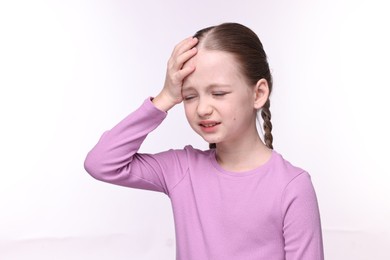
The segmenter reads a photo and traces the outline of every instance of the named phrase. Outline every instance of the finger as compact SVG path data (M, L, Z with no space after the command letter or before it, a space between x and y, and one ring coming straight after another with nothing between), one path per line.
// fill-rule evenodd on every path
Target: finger
M196 55L197 51L197 48L195 47L185 52L179 56L178 55L177 62L178 64L181 68L183 64Z
M189 66L184 68L180 70L176 73L176 80L179 82L181 82L188 76L193 72L195 71L195 66L191 65Z
M172 56L177 56L189 50L195 46L198 42L198 39L193 37L189 37L184 40L177 45L176 46L173 51Z
M175 71L182 69L182 68L186 62L190 60L191 58L195 56L197 52L197 48L193 48L191 49L177 57L176 60L173 60L171 68Z
M195 46L198 41L198 39L193 37L189 37L185 39L177 45L176 45L174 50L174 54L180 54L190 49Z

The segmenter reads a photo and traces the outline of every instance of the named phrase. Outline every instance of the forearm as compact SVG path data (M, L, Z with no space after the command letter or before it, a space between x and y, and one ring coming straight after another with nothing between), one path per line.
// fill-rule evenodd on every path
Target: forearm
M105 180L115 178L115 173L119 173L121 169L131 164L133 157L137 152L142 143L148 134L160 124L167 114L161 111L152 104L150 100L146 100L143 105L128 116L111 129L103 134L98 142L88 154L84 163L85 169L94 177L101 180Z

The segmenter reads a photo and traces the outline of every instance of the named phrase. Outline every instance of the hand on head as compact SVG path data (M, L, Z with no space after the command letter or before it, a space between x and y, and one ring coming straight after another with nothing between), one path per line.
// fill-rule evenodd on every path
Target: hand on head
M197 38L190 37L182 41L178 44L175 47L168 62L166 76L164 86L159 95L154 98L153 102L158 108L162 110L167 111L175 105L182 102L182 90L183 80L196 69L193 65L183 66L186 62L196 55L197 51L196 45L198 42Z

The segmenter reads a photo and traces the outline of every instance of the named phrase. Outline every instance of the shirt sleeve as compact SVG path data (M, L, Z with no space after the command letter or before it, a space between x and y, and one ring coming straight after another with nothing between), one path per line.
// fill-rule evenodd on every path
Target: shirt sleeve
M145 154L137 153L146 136L158 126L166 118L167 113L156 108L149 97L140 107L120 122L110 130L103 133L97 144L93 148L87 155L84 164L85 170L94 178L105 182L128 187L163 192L168 195L171 188L180 181L187 169L186 154L185 150L171 150L155 154Z
M285 189L282 201L283 227L283 232L285 243L285 248L286 260L324 260L322 235L319 210L318 204L314 188L308 173L303 172L290 181L290 182Z

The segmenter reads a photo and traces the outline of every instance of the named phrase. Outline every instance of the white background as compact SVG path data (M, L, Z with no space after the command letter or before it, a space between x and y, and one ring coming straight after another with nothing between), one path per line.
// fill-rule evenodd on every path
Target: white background
M271 105L275 149L291 162L309 171L316 189L321 211L326 258L336 260L390 260L390 199L388 159L389 135L388 102L390 46L388 8L384 1L371 0L349 1L345 0L247 1L191 1L169 0L122 1L118 0L24 1L4 1L0 2L0 252L0 260L19 259L175 259L175 243L173 217L168 197L160 193L123 188L94 180L83 169L84 158L103 132L111 127L141 104L146 97L158 94L164 79L166 62L175 44L204 27L230 21L243 23L255 31L264 44L274 76L274 88ZM151 134L142 147L142 151L155 152L171 148L182 148L186 143L202 149L208 146L187 126L182 107L172 109L160 128Z

